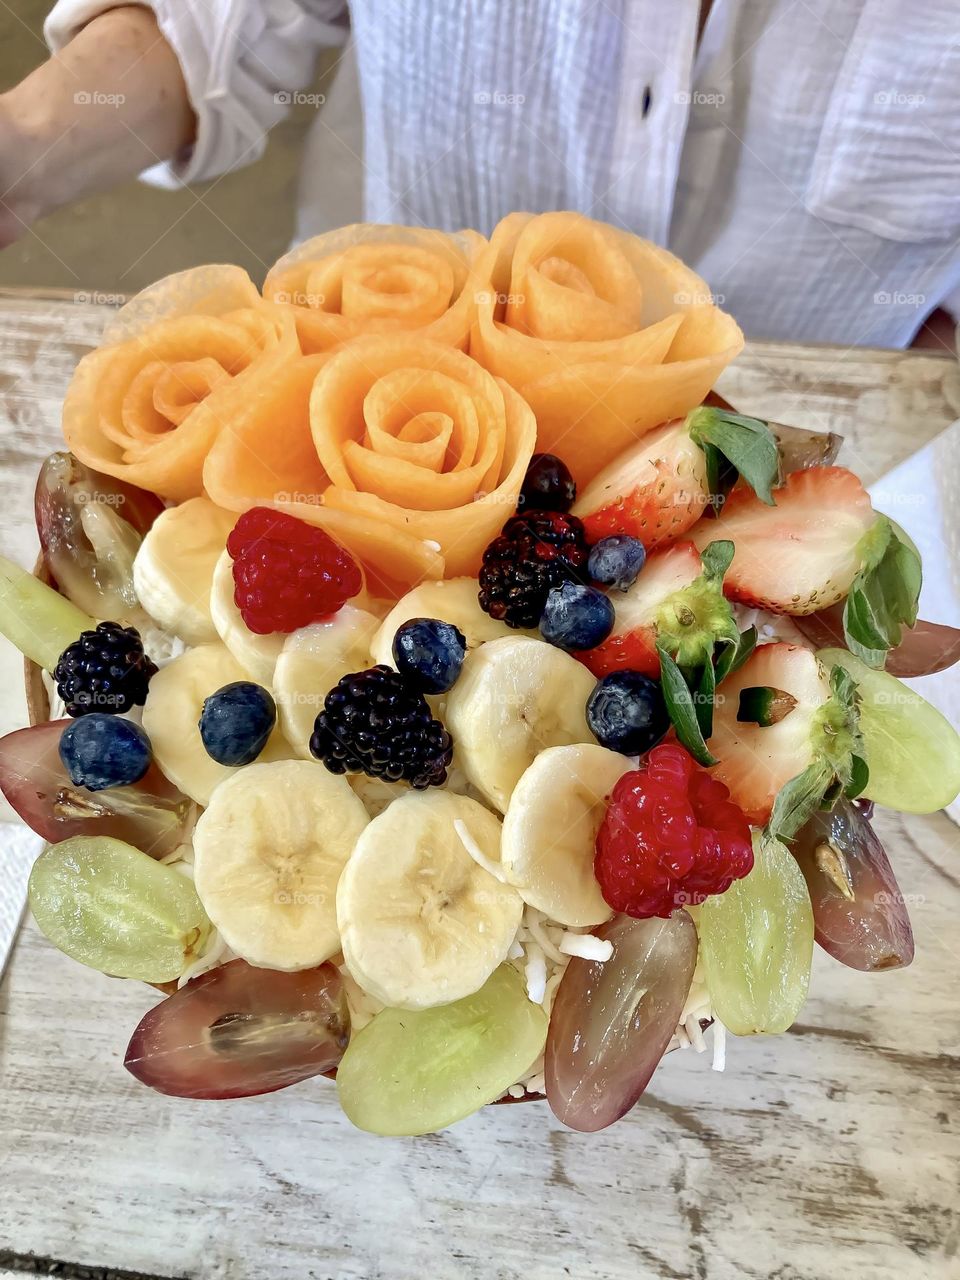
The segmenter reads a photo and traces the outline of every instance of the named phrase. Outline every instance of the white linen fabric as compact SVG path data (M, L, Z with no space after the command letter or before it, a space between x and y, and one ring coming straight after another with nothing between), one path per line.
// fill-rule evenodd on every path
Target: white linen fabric
M267 133L310 82L317 53L323 46L344 45L347 67L312 128L304 159L297 232L302 238L361 215L372 221L490 229L509 210L575 209L665 243L700 272L750 336L890 346L907 345L927 313L960 300L960 23L956 0L715 0L698 43L699 0L352 0L188 0L149 0L181 62L200 127L191 152L144 175L165 185L211 178L259 156ZM114 0L59 0L45 26L53 49Z

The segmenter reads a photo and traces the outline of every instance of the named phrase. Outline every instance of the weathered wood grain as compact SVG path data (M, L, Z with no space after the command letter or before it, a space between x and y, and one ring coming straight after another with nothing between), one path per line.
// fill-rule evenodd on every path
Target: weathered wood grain
M50 948L31 925L24 930L0 993L0 1280L28 1270L27 1255L71 1264L58 1273L86 1278L85 1267L203 1280L630 1280L942 1280L959 1275L960 1035L957 1012L960 882L957 829L942 815L921 819L882 814L877 823L912 909L918 957L909 970L867 977L819 955L802 1022L786 1037L730 1041L725 1075L689 1050L666 1059L638 1111L613 1129L591 1137L564 1132L544 1106L488 1109L447 1133L424 1139L378 1140L349 1129L326 1082L311 1082L266 1098L222 1104L171 1101L140 1088L121 1068L125 1040L153 997L148 989L85 971ZM847 459L870 479L923 443L960 412L960 377L946 358L752 344L722 389L741 408L847 435ZM37 457L57 444L58 404L73 361L100 328L96 308L0 299L0 523L4 550L31 564L30 496ZM23 715L18 662L0 667L2 727L12 727ZM44 357L32 376L24 365L38 348Z

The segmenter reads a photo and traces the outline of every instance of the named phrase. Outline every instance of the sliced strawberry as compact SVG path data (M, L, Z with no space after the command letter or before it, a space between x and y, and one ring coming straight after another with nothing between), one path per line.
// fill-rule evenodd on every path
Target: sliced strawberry
M813 761L818 749L817 713L831 698L830 682L812 650L780 642L759 646L743 666L724 681L716 693L713 732L708 742L711 753L719 760L710 772L728 787L731 799L742 808L751 824L760 825L769 818L775 797L785 783L804 771ZM756 723L738 720L742 691L764 689L781 691L797 701L781 719L764 727ZM752 699L749 694L743 704L748 707Z
M856 475L841 467L820 467L790 474L783 485L774 491L776 506L767 506L747 488L738 488L728 497L721 518L702 522L691 536L699 548L716 539L731 539L735 545L735 557L725 579L725 591L733 599L776 612L803 616L826 608L847 596L863 560L861 541L877 520L869 497Z
M720 576L706 569L693 544L685 540L650 555L634 584L624 593L612 593L617 616L612 634L598 647L576 655L598 677L617 670L631 669L656 678L661 673L657 645L661 641L681 666L696 666L711 658L716 639L736 639L739 635L729 607L721 592Z
M700 518L710 497L704 451L691 437L687 419L678 419L656 429L598 473L581 493L572 511L583 520L590 542L615 533L625 533L637 538L650 550L679 538Z

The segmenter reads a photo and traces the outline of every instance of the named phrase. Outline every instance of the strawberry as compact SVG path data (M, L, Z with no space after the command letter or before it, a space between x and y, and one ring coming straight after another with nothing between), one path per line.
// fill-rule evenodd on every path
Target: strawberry
M790 784L790 817L799 818L800 806L811 812L834 785L849 786L854 775L854 758L860 751L856 707L850 691L831 682L813 651L800 646L777 642L759 646L745 663L723 681L716 693L710 750L718 761L709 772L728 787L731 800L740 807L754 826L770 819L776 799ZM792 834L787 823L783 835Z
M710 659L717 639L737 640L739 634L721 590L722 571L718 576L699 556L693 544L686 540L651 554L633 585L624 593L615 593L616 620L611 635L600 646L577 655L597 677L626 668L657 678L660 672L657 644L662 643L681 666L695 666Z
M729 495L720 518L702 522L691 536L699 548L716 539L731 539L736 553L725 580L724 589L732 599L777 612L801 616L823 610L847 596L865 559L865 537L877 521L869 497L856 475L843 468L831 466L793 472L774 493L776 506L765 505L750 489L738 487Z
M639 539L648 551L679 538L700 519L710 498L705 453L691 437L686 419L678 419L654 430L597 474L581 493L571 511L582 519L591 543L611 534L628 534Z

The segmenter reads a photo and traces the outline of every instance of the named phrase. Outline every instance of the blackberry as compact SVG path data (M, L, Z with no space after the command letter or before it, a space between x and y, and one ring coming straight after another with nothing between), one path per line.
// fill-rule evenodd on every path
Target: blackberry
M310 744L310 753L335 774L358 771L390 781L405 780L417 789L444 784L453 753L450 736L439 721L433 718L424 696L410 686L399 673L383 664L364 671L344 676L326 696L323 711L317 716Z
M479 577L479 602L482 609L492 617L514 628L535 628L539 623L549 592L567 581L586 583L589 551L583 524L578 517L556 511L532 510L508 519L499 536L485 550Z
M68 716L77 717L93 712L119 714L145 702L149 682L158 668L145 654L139 631L108 620L99 624L95 630L82 632L79 638L67 647L60 656L53 676Z

